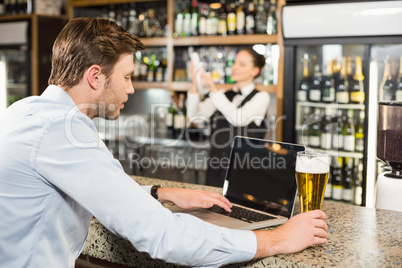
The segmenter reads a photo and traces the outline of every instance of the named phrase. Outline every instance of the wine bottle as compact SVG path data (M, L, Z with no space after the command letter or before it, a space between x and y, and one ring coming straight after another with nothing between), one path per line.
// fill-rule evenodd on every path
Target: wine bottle
M137 13L135 9L135 4L131 2L130 6L127 31L128 30L130 34L137 35L139 35L139 28L140 22L137 16Z
M331 149L332 139L332 131L333 133L332 126L332 113L330 109L331 108L326 108L323 118L321 126L321 143L320 147L323 149L327 150Z
M319 148L321 143L321 128L320 124L321 120L320 115L320 110L317 108L314 113L313 116L313 120L312 124L309 125L309 146L315 148Z
M198 34L198 22L199 18L198 7L198 1L196 0L192 0L191 5L191 22L190 26L191 30L191 35L193 36L197 36Z
M402 101L402 56L400 56L399 75L398 73L397 83L396 98L397 101Z
M245 33L245 15L244 0L241 0L238 2L239 4L236 11L236 33L240 35Z
M355 150L358 152L363 152L364 148L364 122L365 116L364 111L360 111L359 114L355 129Z
M344 120L344 124L342 132L343 136L343 147L345 151L353 152L355 149L355 131L353 119L353 110L349 109L351 110L348 110L347 115L345 113Z
M266 10L264 7L264 0L259 0L257 7L257 13L255 17L256 29L256 33L259 34L266 34L267 19L267 15Z
M206 2L201 4L200 17L198 23L198 31L199 35L203 36L206 35L206 24L208 16L208 10Z
M343 190L343 183L342 185L343 179L343 174L342 170L343 164L343 158L339 156L335 162L333 169L332 184L332 199L334 200L338 200L338 201L342 200Z
M316 59L315 61L314 72L310 90L309 91L309 100L313 102L317 102L321 101L321 95L323 88L321 68L320 65Z
M363 164L362 159L355 159L354 174L353 193L353 203L356 205L361 206L362 204L362 195L363 191L362 187L363 173Z
M343 128L342 111L340 110L338 110L333 118L333 127L332 144L332 148L335 150L342 150L343 148L343 137L342 132Z
M184 93L180 93L182 94L179 94L178 104L178 108L177 112L174 116L174 129L176 138L184 137L183 136L185 131L186 123L186 112L185 101L185 97Z
M308 64L309 62L309 56L306 52L303 56L302 60L303 64L303 76L300 82L300 84L298 92L298 101L307 101L308 93L310 89L310 85L309 68Z
M276 11L277 13L276 6L276 0L271 0L270 4L271 3L268 16L267 23L267 34L269 35L273 35L277 34L277 18Z
M246 14L246 17L245 30L247 34L254 34L256 31L256 25L255 20L256 14L254 4L253 2L249 2Z
M229 3L227 18L227 26L228 34L232 35L236 34L236 17L235 8L235 4L232 0L230 4Z
M342 193L342 200L346 202L352 202L353 196L353 191L352 186L354 182L353 173L353 158L349 157L346 157L345 160L346 164L344 167L344 174L342 184L343 188Z
M323 87L321 97L321 101L323 102L330 103L335 101L335 85L333 69L333 61L331 60L328 64L326 70L326 74L323 79L322 86Z
M347 76L347 72L346 68L347 66L346 57L343 57L341 70L340 71L340 76L336 83L336 101L339 103L348 103L349 101L349 86Z
M150 57L150 59L148 63L147 82L151 82L155 81L155 74L156 66L155 64L156 60L156 56L153 52Z
M175 101L174 96L175 96L174 92L171 92L171 104L168 109L168 114L167 112L165 122L167 129L167 137L169 138L173 138L175 137L174 122L174 117L176 113Z
M226 7L225 2L225 0L221 0L221 6L219 10L219 17L218 30L218 34L222 36L226 36L227 34L227 15L225 7Z
M396 83L397 82L392 79L391 70L391 65L388 59L388 57L385 61L384 65L384 69L383 78L380 84L380 101L388 101L395 100L396 98Z
M356 56L355 61L355 72L353 76L353 81L351 86L350 87L350 102L353 103L360 103L360 104L364 103L365 99L365 94L363 81L364 79L362 67L362 60L360 56Z

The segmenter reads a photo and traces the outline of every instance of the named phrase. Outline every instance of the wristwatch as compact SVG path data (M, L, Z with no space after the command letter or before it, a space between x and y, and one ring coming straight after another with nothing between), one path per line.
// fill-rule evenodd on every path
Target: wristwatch
M153 185L151 188L150 194L157 200L158 200L158 189L163 186L159 185Z

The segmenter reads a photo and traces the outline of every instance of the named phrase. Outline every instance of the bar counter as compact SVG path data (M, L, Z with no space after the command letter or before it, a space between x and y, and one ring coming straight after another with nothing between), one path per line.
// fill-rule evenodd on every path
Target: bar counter
M402 268L402 212L375 209L355 206L337 202L324 200L323 209L327 216L328 232L329 236L327 244L308 248L301 252L292 254L282 254L254 261L228 265L224 267L357 267L395 267ZM94 218L91 223L88 236L82 254L94 258L133 267L182 267L159 260L152 259L148 254L139 252L128 241L117 236L108 231L104 226ZM179 187L193 189L200 189L221 192L221 188L186 183L132 176L141 185L151 185L160 184L166 187ZM296 202L294 214L299 214L299 204Z

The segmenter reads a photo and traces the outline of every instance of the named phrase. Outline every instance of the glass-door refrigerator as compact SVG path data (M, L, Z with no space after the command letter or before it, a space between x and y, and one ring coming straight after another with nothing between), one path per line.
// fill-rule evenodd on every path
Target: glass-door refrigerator
M16 22L4 22L0 23L0 31L1 35L0 42L0 111L4 110L14 102L31 94L31 79L30 75L31 53L28 35L29 31L29 21L18 21Z
M371 207L375 205L375 189L377 174L385 168L376 158L377 140L377 124L378 102L382 100L402 100L402 17L402 1L383 1L357 2L331 1L318 3L288 0L282 11L285 58L284 73L284 121L283 140L302 144L310 149L325 151L332 156L330 177L326 190L326 198Z

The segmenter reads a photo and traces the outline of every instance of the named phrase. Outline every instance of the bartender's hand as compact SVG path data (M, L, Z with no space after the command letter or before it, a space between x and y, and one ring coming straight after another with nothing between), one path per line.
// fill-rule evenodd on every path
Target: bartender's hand
M158 197L160 202L170 202L174 203L178 207L186 209L191 208L208 208L217 205L229 212L231 212L231 208L232 206L229 200L226 199L223 195L219 193L201 190L194 190L179 188L162 187L158 189Z
M324 212L320 210L311 211L299 214L291 218L285 223L274 230L268 231L259 230L254 232L257 238L257 252L254 258L256 259L283 253L292 253L300 251L310 246L326 243L328 235L327 232L328 228L325 222L326 216Z

